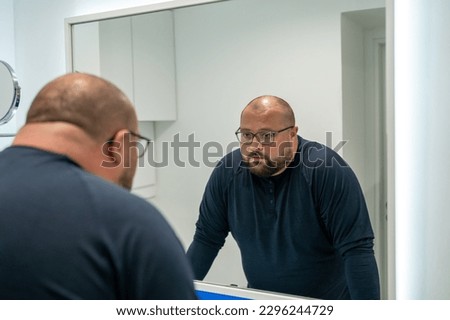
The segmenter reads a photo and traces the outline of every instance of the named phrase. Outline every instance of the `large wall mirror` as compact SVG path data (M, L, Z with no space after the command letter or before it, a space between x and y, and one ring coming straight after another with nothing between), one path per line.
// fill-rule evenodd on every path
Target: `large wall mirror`
M265 94L274 94L286 99L295 111L300 132L304 137L322 142L334 148L346 143L340 152L354 168L365 192L377 239L375 249L382 280L383 297L387 297L387 233L386 220L387 168L384 92L385 0L235 0L221 1L181 0L134 8L66 19L67 51L67 70L89 72L108 78L122 88L134 102L143 128L155 139L156 173L151 179L156 186L152 201L165 213L186 246L190 244L204 187L216 161L229 149L237 146L234 135L242 108L253 98ZM213 282L245 284L240 265L240 257L232 239L228 239L206 279ZM174 140L191 143L192 149L172 150Z
M10 65L6 62L0 60L0 125L4 124L10 121L14 115L19 105L20 99L20 87L16 76L14 71Z

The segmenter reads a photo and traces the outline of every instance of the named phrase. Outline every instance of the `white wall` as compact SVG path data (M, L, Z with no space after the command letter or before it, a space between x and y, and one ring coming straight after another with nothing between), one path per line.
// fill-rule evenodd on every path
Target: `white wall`
M13 0L2 0L0 3L0 34L2 41L0 45L0 60L7 61L10 65L14 66L14 21Z
M396 150L396 218L397 299L450 299L450 220L448 200L450 199L450 140L448 120L450 116L450 58L450 23L448 16L450 9L450 2L446 0L434 0L432 7L427 0L399 0L394 2L395 26L395 86Z
M364 81L365 73L365 62L364 49L365 31L362 25L352 20L348 14L342 15L342 46L343 50L342 63L342 67L344 71L343 78L343 122L344 126L343 131L343 138L347 140L351 139L344 148L343 154L346 160L352 167L358 177L359 181L362 186L366 185L366 163L359 160L362 158L361 154L365 154L365 135L360 133L365 133L365 85Z

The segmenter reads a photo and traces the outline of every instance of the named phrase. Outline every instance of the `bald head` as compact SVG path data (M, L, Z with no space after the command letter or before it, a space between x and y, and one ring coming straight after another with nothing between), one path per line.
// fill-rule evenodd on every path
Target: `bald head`
M37 95L31 105L27 115L26 124L52 122L64 122L77 126L92 138L97 141L104 141L109 138L120 129L127 128L131 130L136 130L137 124L137 119L133 106L129 100L116 86L109 82L96 76L80 73L70 73L62 76L48 83Z
M269 95L265 95L256 98L249 102L242 112L241 116L241 120L244 115L266 115L270 116L273 115L277 115L280 117L280 121L284 123L284 125L289 126L295 126L295 116L293 110L287 102L281 98L274 96Z

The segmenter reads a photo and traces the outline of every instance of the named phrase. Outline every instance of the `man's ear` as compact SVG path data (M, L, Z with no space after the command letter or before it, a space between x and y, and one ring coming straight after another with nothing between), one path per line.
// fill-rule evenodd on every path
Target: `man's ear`
M294 126L293 131L294 132L293 136L297 136L298 132L298 126Z
M102 163L102 166L112 168L119 166L122 162L124 158L124 148L125 148L124 144L125 140L124 137L128 132L125 128L116 132L112 138L103 144L102 152L105 159Z

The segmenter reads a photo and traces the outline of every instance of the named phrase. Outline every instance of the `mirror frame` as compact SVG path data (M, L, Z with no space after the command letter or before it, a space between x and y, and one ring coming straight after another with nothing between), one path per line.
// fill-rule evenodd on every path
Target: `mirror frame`
M395 203L395 141L394 137L395 129L395 95L394 86L395 82L394 71L394 54L395 0L385 0L386 14L386 105L387 115L389 119L387 125L390 134L387 143L387 148L389 156L387 162L388 179L387 184L389 191L387 195L387 206L390 213L390 221L394 221L388 224L387 235L388 246L387 251L387 291L388 299L396 299L396 242L395 237L396 231L395 220L396 216ZM234 0L172 0L172 1L116 10L66 18L64 22L65 26L65 38L66 68L67 72L73 72L72 39L72 25L97 21L153 12L164 10L170 10L179 8L218 2L217 3Z
M3 64L9 72L10 74L13 85L13 89L14 89L12 100L8 110L5 115L0 115L1 116L0 121L0 125L4 124L8 122L12 119L16 112L20 102L20 99L21 89L19 85L18 80L14 71L12 67L6 62L2 60L0 60L0 64Z

